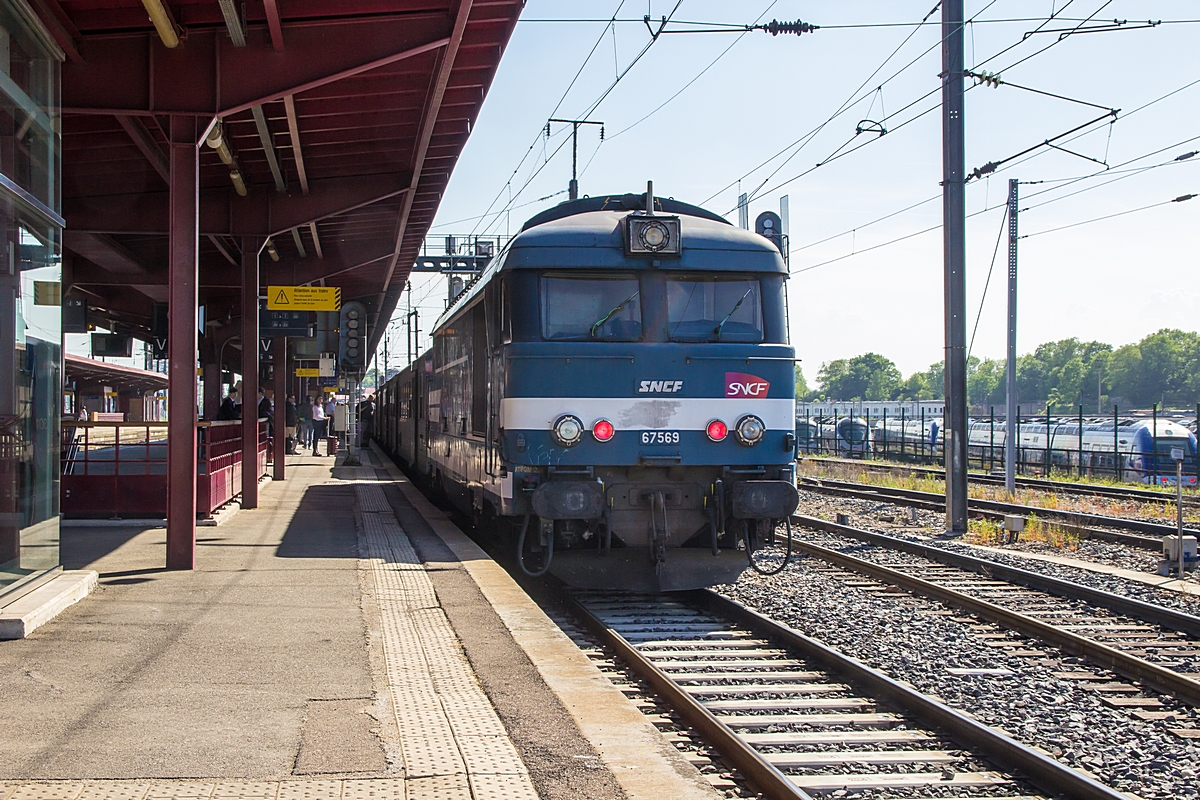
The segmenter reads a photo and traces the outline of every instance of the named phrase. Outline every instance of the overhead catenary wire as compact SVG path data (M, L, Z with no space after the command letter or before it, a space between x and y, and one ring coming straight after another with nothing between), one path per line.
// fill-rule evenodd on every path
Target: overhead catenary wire
M608 96L659 39L657 35L652 35L651 39L596 100L591 103L577 118L582 119L588 118ZM564 139L563 143L531 174L517 191L510 197L506 206L496 213L495 218L484 229L485 234L510 208L512 204L562 148L568 140ZM669 22L684 0L678 0L669 15L663 16L663 25Z
M542 128L539 126L537 135L524 154L506 184L502 186L479 219L483 220L488 216L495 205L504 194L506 188L511 185L512 178L516 176L528 157L534 150L542 139ZM603 40L608 30L607 26L601 33L583 61L576 73L559 99L549 116L555 116L571 90ZM609 21L610 26L617 17L627 0L621 0ZM470 233L475 234L475 228Z
M1196 197L1198 193L1189 193L1165 201L1077 222L1027 234L1019 235L1020 240L1069 229L1135 213L1175 203L1185 202Z
M884 138L881 136L866 140L857 146L843 152L843 149L853 142L860 133L856 132L855 136L853 136L836 149L830 156L815 165L788 179L771 187L766 191L763 190L765 181L759 185L751 195L749 199L754 199L765 194L770 194L778 191L788 185L810 174L816 170L845 156ZM899 125L891 127L890 131L893 132L913 122L940 107L940 100L939 102L908 119ZM1067 37L1060 37L1060 39L1021 59L1005 68L1006 70L1026 61L1035 56L1040 54L1062 42ZM1009 51L1023 42L1028 38L1028 34L1020 40L1022 41L1008 47L972 68L972 71L977 71L979 66L988 63L1004 53ZM911 102L903 108L896 112L890 116L895 116L899 114L928 97L940 91L940 86L923 95L916 100ZM1103 5L1089 16L1085 21L1093 18L1101 10L1112 1L1108 0ZM1056 14L1051 14L1044 24L1048 24L1056 18ZM1067 6L1059 9L1059 13L1072 3L1075 0L1068 0ZM976 84L968 88L968 91L977 87L980 84ZM965 25L972 24L972 20L968 20L963 23ZM930 50L926 50L918 59L924 56ZM1045 145L1045 142L1035 146L1039 148ZM775 175L779 170L777 167L771 175ZM716 194L718 194L729 187L725 187ZM984 10L992 5L990 3L989 6L985 6ZM1039 26L1039 30L1044 26ZM909 67L915 60L908 65ZM768 176L768 180L772 176Z
M1067 179L1055 179L1065 181L1058 186L1050 187L1027 195L1026 199L1062 189L1075 183L1107 174L1115 174L1120 168L1198 140L1200 136L1193 136L1111 166L1111 168ZM808 249L868 227L924 205L941 197L941 192L900 209L813 242L790 248L793 253ZM1200 79L1196 79L1163 94L1124 113L1116 122L1126 121L1133 116L1190 88L1200 85ZM1003 172L1045 154L1047 150L1034 153L1023 159L996 170L996 173ZM991 206L969 215L973 216L977 213L984 213L1000 206ZM1069 143L1090 132L1085 132L1067 140Z

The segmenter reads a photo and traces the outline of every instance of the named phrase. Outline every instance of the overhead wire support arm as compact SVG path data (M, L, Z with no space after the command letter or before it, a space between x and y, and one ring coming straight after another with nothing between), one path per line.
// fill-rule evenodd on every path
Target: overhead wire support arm
M1003 159L989 162L972 170L967 177L967 181L974 180L992 173L1000 166L1043 147L1054 147L1054 142L1104 120L1109 119L1116 119L1120 109L1110 109L1108 113L1084 123L1069 130L1041 142ZM1062 148L1056 148L1075 155L1079 155Z

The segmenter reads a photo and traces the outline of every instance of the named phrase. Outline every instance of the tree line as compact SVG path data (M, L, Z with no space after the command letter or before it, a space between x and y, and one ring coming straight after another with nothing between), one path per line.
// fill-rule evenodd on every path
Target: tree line
M1200 400L1200 333L1163 328L1134 343L1115 348L1107 343L1070 338L1041 344L1032 352L1017 357L1017 387L1019 402L1028 408L1044 409L1047 404L1062 412L1072 411L1082 404L1087 412L1108 411L1114 403L1122 407L1147 408L1156 403L1165 408L1193 409ZM944 367L941 360L905 378L891 360L875 352L823 363L817 375L817 388L810 390L798 364L796 370L797 398L809 400L895 400L942 399L944 395ZM967 401L978 408L1005 403L1005 360L973 357L968 358Z

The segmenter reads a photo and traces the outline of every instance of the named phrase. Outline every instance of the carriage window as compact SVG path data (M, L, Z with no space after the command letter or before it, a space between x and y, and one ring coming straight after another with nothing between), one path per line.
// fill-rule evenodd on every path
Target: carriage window
M717 275L682 275L667 277L668 320L670 340L680 342L762 342L764 338L760 283L757 278Z
M608 341L638 341L642 335L641 300L639 282L635 276L556 276L546 275L541 278L542 337L547 340Z

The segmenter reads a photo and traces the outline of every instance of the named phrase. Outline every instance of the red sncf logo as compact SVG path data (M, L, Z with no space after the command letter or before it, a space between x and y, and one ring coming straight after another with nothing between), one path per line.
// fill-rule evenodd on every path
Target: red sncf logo
M725 397L730 398L763 398L767 396L770 384L765 380L757 376L743 373L735 373L727 372L725 376L726 390Z

